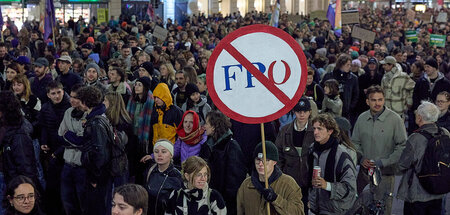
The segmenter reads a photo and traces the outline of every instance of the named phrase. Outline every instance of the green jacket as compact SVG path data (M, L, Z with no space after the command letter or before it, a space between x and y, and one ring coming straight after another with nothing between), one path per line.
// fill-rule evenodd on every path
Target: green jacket
M398 162L406 143L407 135L404 123L400 116L385 106L385 109L381 115L374 121L369 109L362 113L358 118L353 130L352 141L358 153L362 156L359 160L365 159L380 160L382 164L382 175L393 175L395 172L395 164Z
M285 174L283 174L270 185L278 196L277 199L270 204L271 215L277 214L284 215L304 215L304 206L302 202L302 194L301 189L293 178ZM238 192L237 201L237 215L258 215L267 214L267 208L265 199L256 189L251 181L251 177L247 177L241 185Z

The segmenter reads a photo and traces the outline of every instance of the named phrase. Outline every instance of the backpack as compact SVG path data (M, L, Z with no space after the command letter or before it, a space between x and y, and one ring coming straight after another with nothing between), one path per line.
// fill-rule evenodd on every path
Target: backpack
M450 192L450 137L443 132L442 128L439 128L438 134L432 134L428 132L424 131L417 132L426 137L428 141L426 149L424 155L421 167L421 171L416 174L422 187L430 194L444 194Z
M107 129L110 141L108 141L110 144L111 157L110 161L108 165L109 171L111 176L115 177L122 176L128 171L128 160L126 152L125 147L128 142L128 137L124 131L120 131L115 128L109 123L105 117L99 117Z

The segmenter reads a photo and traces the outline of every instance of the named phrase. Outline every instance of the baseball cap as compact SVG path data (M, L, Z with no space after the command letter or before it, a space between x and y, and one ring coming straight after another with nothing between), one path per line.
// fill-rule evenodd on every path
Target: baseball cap
M397 63L396 59L392 56L386 56L384 60L380 61L380 64L391 64L393 65Z
M32 64L36 66L43 67L41 66L48 67L49 65L49 63L47 59L42 57L37 59L36 60L36 61Z
M70 56L60 56L62 57L58 58L59 61L63 61L68 62L71 64L72 64L72 60Z
M303 97L299 100L299 102L294 106L293 110L296 112L303 111L309 111L311 110L311 106L309 100L307 98Z
M374 63L372 64L377 64L377 62L376 58L370 58L368 62L368 64Z

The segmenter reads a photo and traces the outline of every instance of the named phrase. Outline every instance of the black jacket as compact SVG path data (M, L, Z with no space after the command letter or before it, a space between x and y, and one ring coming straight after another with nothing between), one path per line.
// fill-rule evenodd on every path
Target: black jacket
M444 115L440 117L436 123L439 127L441 127L445 128L450 131L450 111L447 111Z
M37 172L36 161L35 157L33 144L30 135L32 131L32 125L24 117L22 123L18 126L7 126L6 129L5 135L1 144L3 152L3 161L5 177L7 183L13 178L17 176L22 175L26 176L30 178L38 185Z
M366 73L360 76L358 80L359 84L359 95L358 102L356 108L357 113L361 113L369 109L369 107L366 103L366 97L364 91L366 89L373 85L381 85L381 81L383 76L376 71L375 72L374 76L371 76L370 71L366 71Z
M438 79L435 83L433 88L430 88L430 83L428 79L423 75L416 83L413 93L413 103L412 110L416 110L421 103L422 100L429 100L434 101L439 93L439 92L446 91L450 92L450 81L446 78L442 76L438 77Z
M158 171L157 163L146 171L146 188L149 194L149 200L148 215L163 215L168 204L169 196L173 190L179 190L182 186L183 182L182 179L181 174L172 164L163 172ZM148 172L151 171L151 174Z
M30 78L31 92L32 90L33 95L37 96L41 101L41 104L44 104L49 101L49 97L48 99L47 94L46 88L49 83L53 80L52 75L48 73L40 80L36 77L34 77Z
M336 68L333 72L325 74L320 85L324 86L325 81L332 79L336 79L339 83L339 88L342 101L343 101L342 116L347 117L349 116L350 111L354 110L357 104L359 95L359 88L358 77L350 72L346 73Z
M55 151L58 153L62 153L63 151L62 145L59 142L58 130L61 123L63 119L65 112L70 106L70 100L69 95L65 94L61 102L57 104L53 104L52 101L49 101L42 106L38 120L38 124L41 128L41 132L40 143L42 145L48 145L50 148L50 153L54 153Z
M103 103L93 109L90 114L86 117L87 121L84 125L83 141L83 145L81 148L82 153L81 160L82 164L87 170L87 178L88 182L93 183L97 183L107 181L110 177L108 165L110 160L111 153L110 144L109 146L111 140L109 135L108 126L107 128L109 122L104 115L105 109Z
M239 145L233 138L230 130L220 137L216 142L210 137L207 142L212 149L210 158L208 160L209 166L211 169L211 174L210 187L218 191L221 193L226 203L227 210L227 214L232 215L237 213L236 208L237 193L240 186L246 177L247 170L246 172L244 156Z

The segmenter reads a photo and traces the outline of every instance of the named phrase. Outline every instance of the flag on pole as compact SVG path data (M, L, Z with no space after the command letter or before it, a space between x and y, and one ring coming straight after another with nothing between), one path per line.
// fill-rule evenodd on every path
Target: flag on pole
M151 3L151 0L149 0L147 11L147 13L151 21L154 21L155 17L154 16L154 11L153 7Z
M53 0L46 0L46 4L44 30L44 41L46 41L51 33L53 32L53 27L54 29L56 21L55 14L55 10L53 2Z
M0 8L0 31L1 31L4 24L3 15L2 16L1 5Z
M270 25L274 27L278 27L279 18L280 12L280 0L277 0L274 8L272 14L271 18Z
M337 37L338 36L339 37L341 35L342 31L341 12L341 0L330 0L329 3L329 5L327 13L327 17Z

